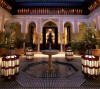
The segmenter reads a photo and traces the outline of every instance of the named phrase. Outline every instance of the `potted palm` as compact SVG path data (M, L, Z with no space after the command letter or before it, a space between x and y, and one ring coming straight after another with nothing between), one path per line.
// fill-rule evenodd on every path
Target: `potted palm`
M75 51L78 51L80 55L81 54L85 54L85 53L89 46L90 47L91 45L91 49L94 49L97 42L96 43L96 38L94 32L93 27L89 25L85 30L85 32L83 34L83 38L79 41L73 41L71 47L72 45L72 49Z
M79 54L78 49L78 42L75 38L71 43L71 48L74 53L75 54Z
M14 45L14 44L16 40L16 33L18 25L18 23L16 22L12 22L6 25L5 26L6 32L5 30L6 35L5 40L6 38L7 43L9 46Z
M17 23L16 22L12 22L8 24L5 24L4 28L5 26L5 32L3 32L3 41L2 45L3 43L3 49L2 47L3 51L2 49L2 55L4 55L8 53L8 49L12 46L14 46L16 39L16 35L17 27ZM7 52L6 53L6 51L7 51Z
M85 43L84 45L87 51L88 49L91 50L91 55L92 53L92 49L95 49L96 48L97 40L96 42L96 37L94 33L96 33L93 31L95 31L92 26L89 25L85 31L84 36L83 34L83 39Z
M19 34L22 36L22 39L17 38L17 35L16 34L18 30L19 23L15 22L13 22L9 24L8 27L9 28L7 32L8 36L8 39L9 43L8 41L10 47L12 45L16 47L15 49L15 53L19 55L23 53L24 53L24 49L22 47L23 42L24 42L23 38L23 34Z
M4 43L7 43L5 42L4 41L5 37L5 33L4 32L0 32L0 56L5 55L3 54L7 54L7 50L4 45Z

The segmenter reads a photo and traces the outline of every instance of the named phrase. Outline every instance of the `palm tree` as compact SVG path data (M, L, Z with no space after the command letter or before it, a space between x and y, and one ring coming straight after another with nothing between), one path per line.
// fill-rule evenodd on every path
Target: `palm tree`
M10 23L6 25L5 24L5 28L7 28L5 32L7 37L7 42L10 46L14 44L16 40L16 33L18 25L18 23L17 22L14 22Z

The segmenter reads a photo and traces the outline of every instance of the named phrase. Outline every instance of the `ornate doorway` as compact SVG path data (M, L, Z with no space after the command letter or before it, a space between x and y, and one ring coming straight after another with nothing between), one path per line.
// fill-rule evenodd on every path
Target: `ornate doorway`
M51 47L53 49L58 49L58 29L55 23L54 23L50 21L46 23L45 23L42 29L42 32L43 36L42 34L43 41L41 45L41 49L49 49L49 36L51 33L51 42L52 40L51 44L52 42Z
M64 24L64 39L65 37L64 42L65 48L68 44L69 46L69 42L70 44L72 37L71 39L72 35L71 37L72 33L72 27L71 23L67 22Z
M26 37L27 41L26 39L27 43L27 46L31 46L32 48L36 49L38 39L37 38L36 26L37 25L33 22L29 24L28 33Z

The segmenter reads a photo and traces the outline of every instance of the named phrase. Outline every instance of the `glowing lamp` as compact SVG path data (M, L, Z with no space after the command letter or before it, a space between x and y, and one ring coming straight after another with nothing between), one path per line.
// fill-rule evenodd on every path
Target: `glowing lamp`
M72 52L71 47L68 47L65 53L65 59L69 59L67 60L73 59L73 50Z
M33 50L30 46L30 48L27 48L26 53L26 58L27 60L31 60L34 59L34 55Z
M82 70L83 74L89 77L96 77L100 75L100 61L99 63L100 60L98 59L100 58L92 55L85 55L83 56L82 57Z
M13 78L11 77L15 77L15 74L16 76L19 72L19 60L17 56L15 55L11 55L9 56L4 56L2 59L1 69L1 73L2 77L4 77L8 79Z

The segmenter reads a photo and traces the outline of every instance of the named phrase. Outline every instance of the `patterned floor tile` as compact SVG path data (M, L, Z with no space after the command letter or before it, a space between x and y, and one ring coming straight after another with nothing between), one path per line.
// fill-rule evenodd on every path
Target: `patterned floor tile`
M81 69L81 61L80 59L76 59L72 61L67 61L64 59L57 58L53 60L55 61L62 62L62 59L64 63L72 64L77 70L78 68L78 71L74 73L67 77L66 77L68 72L65 72L65 70L68 71L65 67L65 65L61 65L61 64L56 65L56 69L58 66L61 73L62 71L62 74L59 74L59 71L57 75L57 71L53 73L52 72L50 76L48 73L42 73L40 72L45 70L44 69L44 68L41 69L41 67L43 67L43 63L41 64L41 60L40 59L35 59L32 61L25 61L20 63L20 72L18 76L17 75L16 80L6 80L0 77L0 89L99 89L100 85L100 77L99 77L95 79L90 79L84 78L86 77L82 74ZM35 66L34 69L31 70L31 72L27 70L30 73L34 73L32 74L36 76L32 76L23 71L23 69L27 68L31 63L31 66L34 62L35 63L34 66ZM47 59L43 60L42 61L44 61ZM39 64L38 66L36 65Z

